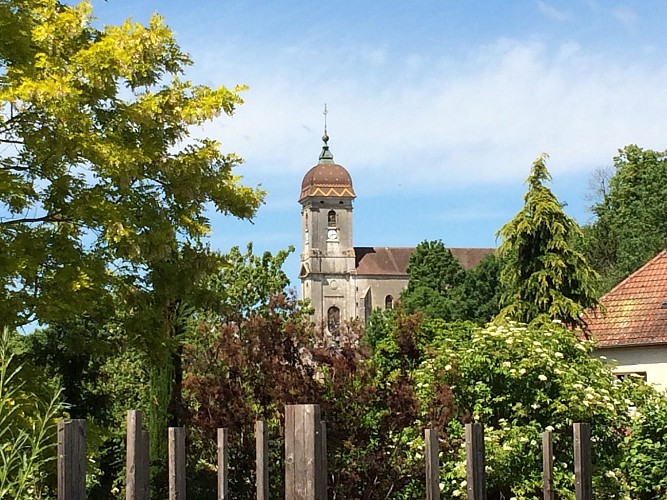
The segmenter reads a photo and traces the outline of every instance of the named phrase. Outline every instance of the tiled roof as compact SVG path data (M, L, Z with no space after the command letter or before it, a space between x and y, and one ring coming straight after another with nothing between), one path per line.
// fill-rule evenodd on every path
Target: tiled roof
M355 247L356 267L356 271L358 275L386 275L407 277L407 269L410 255L415 247ZM449 249L465 269L470 269L476 266L485 257L490 254L494 253L495 249L491 248L451 248Z
M667 343L667 250L664 250L600 299L605 309L588 311L584 317L590 334L598 340L600 347L608 347Z
M305 198L319 196L326 197L347 197L354 198L355 196L350 175L346 169L342 166L334 163L320 163L308 171L303 178L299 202Z

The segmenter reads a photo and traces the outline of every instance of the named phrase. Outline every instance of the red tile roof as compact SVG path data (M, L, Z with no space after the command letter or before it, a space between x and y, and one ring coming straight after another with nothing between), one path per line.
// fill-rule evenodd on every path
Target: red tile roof
M355 247L356 267L356 271L358 275L387 275L407 278L407 269L410 255L415 247ZM451 248L449 249L465 269L470 269L476 266L484 257L495 252L494 248Z
M664 250L600 299L605 310L590 310L584 316L589 331L598 341L600 347L608 347L667 343L667 250Z

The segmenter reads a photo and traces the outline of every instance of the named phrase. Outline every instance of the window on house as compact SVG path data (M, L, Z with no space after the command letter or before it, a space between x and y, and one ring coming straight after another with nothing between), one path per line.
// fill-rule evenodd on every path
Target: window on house
M340 312L339 307L333 306L328 309L327 319L327 323L328 329L330 333L336 333L340 326Z
M622 379L629 376L632 377L637 377L643 379L646 383L647 379L647 372L643 371L637 371L633 372L614 372L614 373L619 380L624 380Z
M391 295L387 295L385 299L385 309L393 309L393 298Z
M337 222L336 211L332 210L328 212L328 227L337 227Z

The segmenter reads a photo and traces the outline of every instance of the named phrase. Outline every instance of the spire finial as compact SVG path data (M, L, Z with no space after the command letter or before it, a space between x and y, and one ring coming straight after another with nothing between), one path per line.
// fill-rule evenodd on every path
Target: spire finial
M333 156L329 149L328 143L329 137L327 131L327 120L328 108L325 102L323 111L324 119L324 134L322 137L323 143L322 151L319 158L320 163L333 163Z
M329 137L327 131L327 119L328 111L326 101L324 104L324 109L323 113L324 117L324 134L322 138L325 144L328 143Z

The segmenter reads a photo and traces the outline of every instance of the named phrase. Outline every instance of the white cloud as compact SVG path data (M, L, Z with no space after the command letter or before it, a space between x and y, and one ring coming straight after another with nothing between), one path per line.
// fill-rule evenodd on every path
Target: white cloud
M588 54L577 44L565 43L552 49L541 43L502 39L488 46L473 49L460 61L446 55L435 60L362 48L354 59L354 48L342 47L325 57L294 49L288 54L275 54L271 62L254 62L260 70L247 70L245 81L252 86L235 118L219 120L205 132L221 139L225 148L239 152L259 176L300 176L316 162L320 146L323 102L328 102L330 144L336 159L351 170L355 179L371 178L375 191L410 186L461 184L524 178L534 158L543 151L551 153L550 168L554 174L581 171L609 163L617 148L633 142L646 147L663 148L667 117L667 66L625 65L612 59Z
M546 2L542 1L538 1L537 3L539 11L547 17L554 20L559 21L563 21L567 20L569 16L565 10L561 10Z

